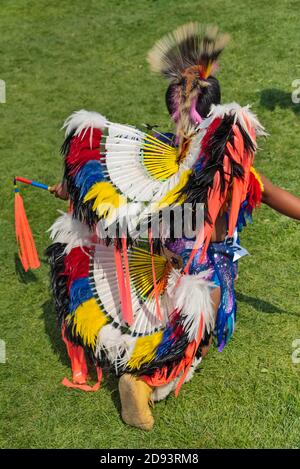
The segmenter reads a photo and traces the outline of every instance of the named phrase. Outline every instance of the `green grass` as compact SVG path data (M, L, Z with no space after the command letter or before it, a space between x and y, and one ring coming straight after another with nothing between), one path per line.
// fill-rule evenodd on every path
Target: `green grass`
M300 138L299 127L300 105L291 104L292 81L300 77L299 46L299 0L244 1L240 0L89 0L85 2L77 0L1 0L0 78L7 82L7 104L0 104L1 253L0 322L0 338L7 343L7 363L0 365L0 446L12 448L125 448L300 447L300 365L293 365L291 359L292 341L300 336L299 291L300 226L264 207L257 212L254 224L243 234L242 242L252 255L241 263L237 290L239 311L235 337L221 355L213 349L193 380L183 388L177 400L173 396L155 406L155 429L149 434L126 426L121 422L116 379L105 378L101 392L88 394L66 389L59 382L65 375L70 376L68 361L55 326L55 316L48 284L48 268L44 261L40 270L28 275L19 275L14 237L12 179L15 174L50 183L60 180L62 165L58 150L63 138L60 128L63 121L73 110L84 108L99 111L113 120L139 125L147 122L169 127L164 101L165 82L149 73L145 60L146 53L156 39L169 30L189 20L217 23L232 35L232 41L224 55L219 75L223 91L223 102L237 101L243 104L251 103L270 134L269 140L261 141L256 166L276 183L300 196ZM22 191L39 252L43 251L49 242L46 230L66 204L37 189L23 187Z

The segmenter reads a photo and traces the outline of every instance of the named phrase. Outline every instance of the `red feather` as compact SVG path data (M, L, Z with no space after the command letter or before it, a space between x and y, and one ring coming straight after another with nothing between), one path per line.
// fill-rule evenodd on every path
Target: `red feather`
M71 176L75 176L80 169L89 161L94 160L100 160L101 156L100 151L100 143L102 136L102 132L98 129L93 129L89 128L83 130L78 136L74 136L71 141L70 146L68 153L66 157L66 163L69 168L69 172Z
M252 172L250 172L247 197L247 212L251 214L253 210L254 209L260 205L262 201L262 190L261 185L260 183Z
M72 249L70 253L66 256L64 261L65 269L63 275L68 276L67 284L68 292L69 292L73 281L83 277L87 277L89 273L89 266L90 256L89 258L90 248L85 247L84 250L80 247L75 247L77 248Z
M201 149L201 154L204 153L205 155L207 147L209 144L214 133L220 124L221 122L221 118L215 118L208 128L202 140Z

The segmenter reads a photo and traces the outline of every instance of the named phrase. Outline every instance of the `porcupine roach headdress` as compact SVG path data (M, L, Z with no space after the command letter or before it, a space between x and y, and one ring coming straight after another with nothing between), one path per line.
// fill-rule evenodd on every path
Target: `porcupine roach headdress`
M165 76L173 85L179 85L174 88L172 99L174 106L173 118L177 123L177 135L179 139L179 146L183 145L184 140L192 135L196 124L201 122L201 118L196 109L197 101L202 89L210 85L206 78L215 74L218 64L217 60L229 40L229 35L220 33L217 26L205 26L198 23L189 23L182 26L165 36L157 42L148 54L148 61L152 70Z

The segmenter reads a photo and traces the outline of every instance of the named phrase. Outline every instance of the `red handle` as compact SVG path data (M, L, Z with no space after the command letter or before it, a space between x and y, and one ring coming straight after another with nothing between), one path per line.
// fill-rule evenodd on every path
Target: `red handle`
M29 180L25 178L21 177L15 177L15 180L20 182L28 184L32 184L32 180Z

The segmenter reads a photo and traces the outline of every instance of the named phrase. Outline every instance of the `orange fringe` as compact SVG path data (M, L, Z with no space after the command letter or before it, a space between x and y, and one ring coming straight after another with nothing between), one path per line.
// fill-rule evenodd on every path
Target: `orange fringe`
M30 269L37 269L40 265L40 263L37 252L32 234L27 218L22 198L19 192L15 192L15 228L17 243L19 248L18 253L23 267L26 272Z

